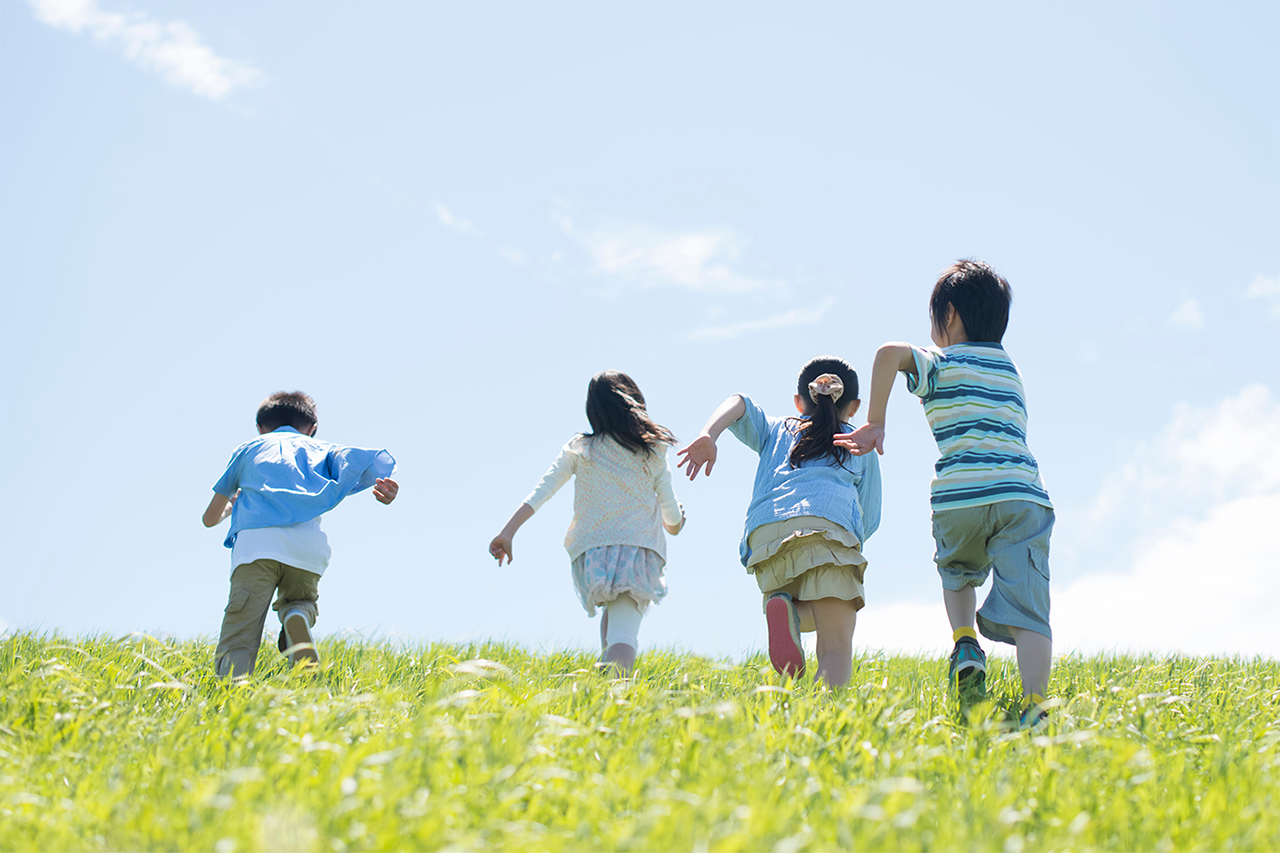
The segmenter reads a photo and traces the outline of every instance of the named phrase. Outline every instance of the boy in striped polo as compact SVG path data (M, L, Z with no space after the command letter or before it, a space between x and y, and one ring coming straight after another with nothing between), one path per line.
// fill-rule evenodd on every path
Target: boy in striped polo
M1048 549L1055 513L1026 440L1027 415L1020 373L1000 344L1007 325L1011 293L1008 282L985 263L962 259L945 270L935 285L930 303L932 349L890 342L879 348L873 366L867 425L835 439L858 455L883 448L887 400L897 372L906 373L908 390L920 398L941 455L931 487L932 523L945 606L954 633L949 675L967 701L985 696L986 657L978 642L975 626L990 640L1014 644L1027 707L1022 718L1023 725L1036 725L1046 717L1043 706L1051 665L1051 645ZM976 608L976 591L994 569L993 585L980 610Z

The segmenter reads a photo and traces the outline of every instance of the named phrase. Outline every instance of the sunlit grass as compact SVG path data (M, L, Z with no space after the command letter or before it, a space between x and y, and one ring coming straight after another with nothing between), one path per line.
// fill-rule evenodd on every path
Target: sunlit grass
M962 716L947 697L943 659L872 656L856 659L851 687L835 692L781 682L761 657L738 665L662 651L642 653L635 679L614 682L595 673L585 653L537 654L506 645L398 647L350 641L322 642L319 674L290 673L266 644L254 679L234 686L211 677L211 644L138 638L74 640L20 634L0 641L0 850L217 850L514 849L909 850L1280 850L1280 663L1258 660L1132 657L1058 659L1050 692L1060 702L1044 732L1020 733L1006 721L1020 693L1012 661L992 660L992 703Z

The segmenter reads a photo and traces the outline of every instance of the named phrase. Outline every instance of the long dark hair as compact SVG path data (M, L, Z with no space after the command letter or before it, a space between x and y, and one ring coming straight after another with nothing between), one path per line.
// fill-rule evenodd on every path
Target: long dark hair
M644 397L637 385L627 374L614 370L605 370L593 376L588 385L586 413L593 432L583 434L588 438L609 436L634 453L656 452L661 444L674 444L678 441L671 431L653 421L647 411Z
M814 407L807 416L787 419L796 431L797 439L788 459L793 468L810 459L830 458L841 467L850 455L849 451L835 445L833 439L836 434L842 431L838 412L859 396L857 373L845 360L831 356L818 356L805 363L798 377L797 393ZM809 384L822 374L833 374L839 377L845 387L838 403L829 395L818 395L816 400L810 395Z

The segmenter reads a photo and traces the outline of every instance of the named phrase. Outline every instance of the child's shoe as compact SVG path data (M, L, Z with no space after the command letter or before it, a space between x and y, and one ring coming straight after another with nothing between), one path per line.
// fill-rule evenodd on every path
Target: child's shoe
M305 614L300 610L292 610L286 615L282 625L281 642L286 644L282 651L292 650L289 661L294 664L301 663L315 665L319 663L319 659L310 630L310 625Z
M1021 730L1035 731L1047 725L1048 719L1048 712L1044 706L1045 701L1043 697L1033 693L1027 699L1027 706L1020 715L1019 726Z
M986 665L986 657L976 638L976 634L970 629L958 629L954 648L951 654L948 677L950 682L955 684L961 699L965 701L980 701L986 697L985 681Z
M800 635L800 620L791 597L788 593L779 592L772 595L766 603L765 610L768 632L769 652L771 663L780 674L794 678L800 678L805 672L805 660Z

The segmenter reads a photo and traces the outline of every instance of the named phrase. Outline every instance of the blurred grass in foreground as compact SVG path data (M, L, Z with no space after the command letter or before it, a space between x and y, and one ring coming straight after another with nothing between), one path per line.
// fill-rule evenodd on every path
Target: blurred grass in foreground
M852 685L836 692L781 681L760 657L736 665L673 652L644 651L634 680L614 682L592 671L593 658L581 653L537 654L506 644L398 646L350 641L322 642L320 674L291 673L266 642L253 680L233 686L212 677L210 643L17 635L0 637L0 850L379 850L439 848L537 850L1280 850L1280 664L1275 661L1105 656L1060 658L1054 663L1052 724L1034 735L1010 729L1020 690L1012 661L991 661L992 701L965 718L947 696L944 659L873 656L855 658Z

